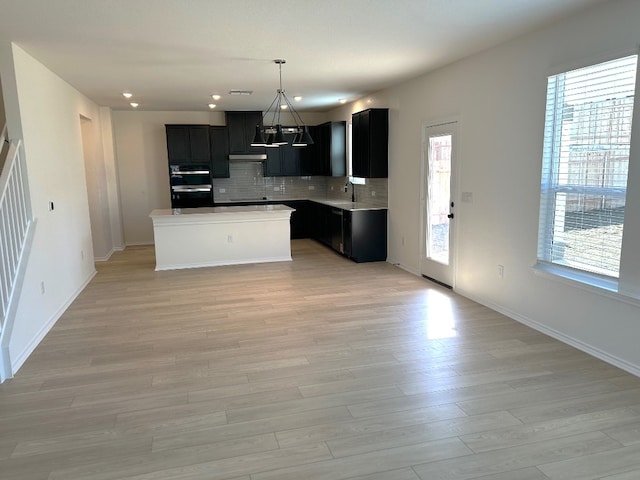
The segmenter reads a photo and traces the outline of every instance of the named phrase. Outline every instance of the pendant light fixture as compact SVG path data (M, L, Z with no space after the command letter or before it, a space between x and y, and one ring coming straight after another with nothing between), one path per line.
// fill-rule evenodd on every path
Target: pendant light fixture
M292 146L300 147L310 145L314 143L306 125L302 121L300 116L286 95L282 85L282 65L287 61L283 59L275 59L273 62L278 65L279 71L279 87L277 91L276 96L263 115L263 119L264 129L261 129L260 125L256 125L254 138L251 144L254 147L276 147L289 144L284 136L284 132L280 117L282 110L289 110L296 125L294 129L287 133L296 133L292 142ZM266 127L265 120L270 114L271 109L271 124Z

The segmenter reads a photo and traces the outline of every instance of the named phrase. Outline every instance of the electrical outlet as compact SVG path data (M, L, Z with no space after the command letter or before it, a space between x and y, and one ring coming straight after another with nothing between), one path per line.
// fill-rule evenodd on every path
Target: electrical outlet
M227 240L228 243L233 243L233 237L232 235L228 235Z
M315 186L314 185L310 185L309 184L308 189L311 191L315 190Z
M220 188L219 191L219 193L226 193L226 189L224 188Z
M371 191L371 196L375 196L374 197L376 196L376 192L375 191Z
M274 189L274 191L280 191L280 187L279 186L275 186Z
M497 271L498 275L499 278L503 279L504 277L504 266L502 265L498 265Z

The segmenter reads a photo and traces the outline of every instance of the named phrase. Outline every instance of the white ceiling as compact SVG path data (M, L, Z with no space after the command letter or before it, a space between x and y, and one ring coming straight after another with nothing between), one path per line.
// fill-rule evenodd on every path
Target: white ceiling
M272 59L284 58L283 84L288 96L303 95L303 100L295 107L301 111L325 111L335 107L339 98L352 100L477 52L561 18L602 0L185 0L0 0L0 39L13 41L73 86L99 104L117 109L131 108L120 92L131 91L143 110L208 110L209 96L215 92L224 96L217 103L220 110L265 110L274 98L278 82L278 70ZM254 90L250 97L228 97L230 89Z

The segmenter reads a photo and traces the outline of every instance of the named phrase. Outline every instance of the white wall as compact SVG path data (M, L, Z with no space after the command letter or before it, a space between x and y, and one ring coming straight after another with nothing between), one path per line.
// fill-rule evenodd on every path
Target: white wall
M422 125L455 116L460 118L460 191L473 192L473 203L461 203L457 197L458 261L455 290L640 375L640 350L636 341L640 336L640 303L625 303L619 299L598 295L534 273L532 266L536 261L538 215L546 84L548 74L604 60L611 55L633 53L640 42L640 1L608 1L564 21L374 95L364 101L332 112L332 118L342 118L367 106L390 107L389 224L389 260L415 273L419 273L420 251L420 178ZM636 214L629 209L626 221L637 225L640 221ZM501 281L497 275L497 264L505 265L505 278ZM637 149L632 162L639 161ZM640 257L640 245L635 245L636 252ZM399 240L404 236L406 240L404 247Z
M121 198L124 235L126 245L153 244L153 229L149 213L155 209L170 208L169 180L165 128L165 124L194 124L225 125L224 112L188 112L165 111L157 112L133 111L112 111ZM324 122L326 116L322 114L302 114L303 121L312 125Z
M19 111L7 110L8 122L15 127L13 131L21 131L34 217L38 220L33 247L28 263L23 291L20 297L9 350L15 372L94 274L93 252L83 154L80 115L90 119L97 142L101 137L101 119L98 107L13 43L9 53L4 47L1 68L15 69L15 83L12 89L5 88L5 103L19 105ZM94 162L105 161L98 148L94 148ZM53 202L55 210L49 211L49 202Z
M164 124L197 124L224 125L224 112L155 112L133 111L114 111L112 114L120 189L125 245L153 244L153 227L149 215L153 209L170 208L169 180L165 130Z

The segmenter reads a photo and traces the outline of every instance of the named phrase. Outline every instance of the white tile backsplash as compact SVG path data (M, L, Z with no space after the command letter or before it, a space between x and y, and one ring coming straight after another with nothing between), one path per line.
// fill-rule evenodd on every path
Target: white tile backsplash
M214 192L214 200L218 202L263 199L273 200L284 199L305 199L309 198L350 200L352 186L348 185L348 191L344 193L343 189L348 179L344 177L305 176L301 177L264 177L263 162L230 162L230 178L213 180ZM382 179L366 179L366 185L355 185L357 201L366 202L376 206L387 206L387 178Z

